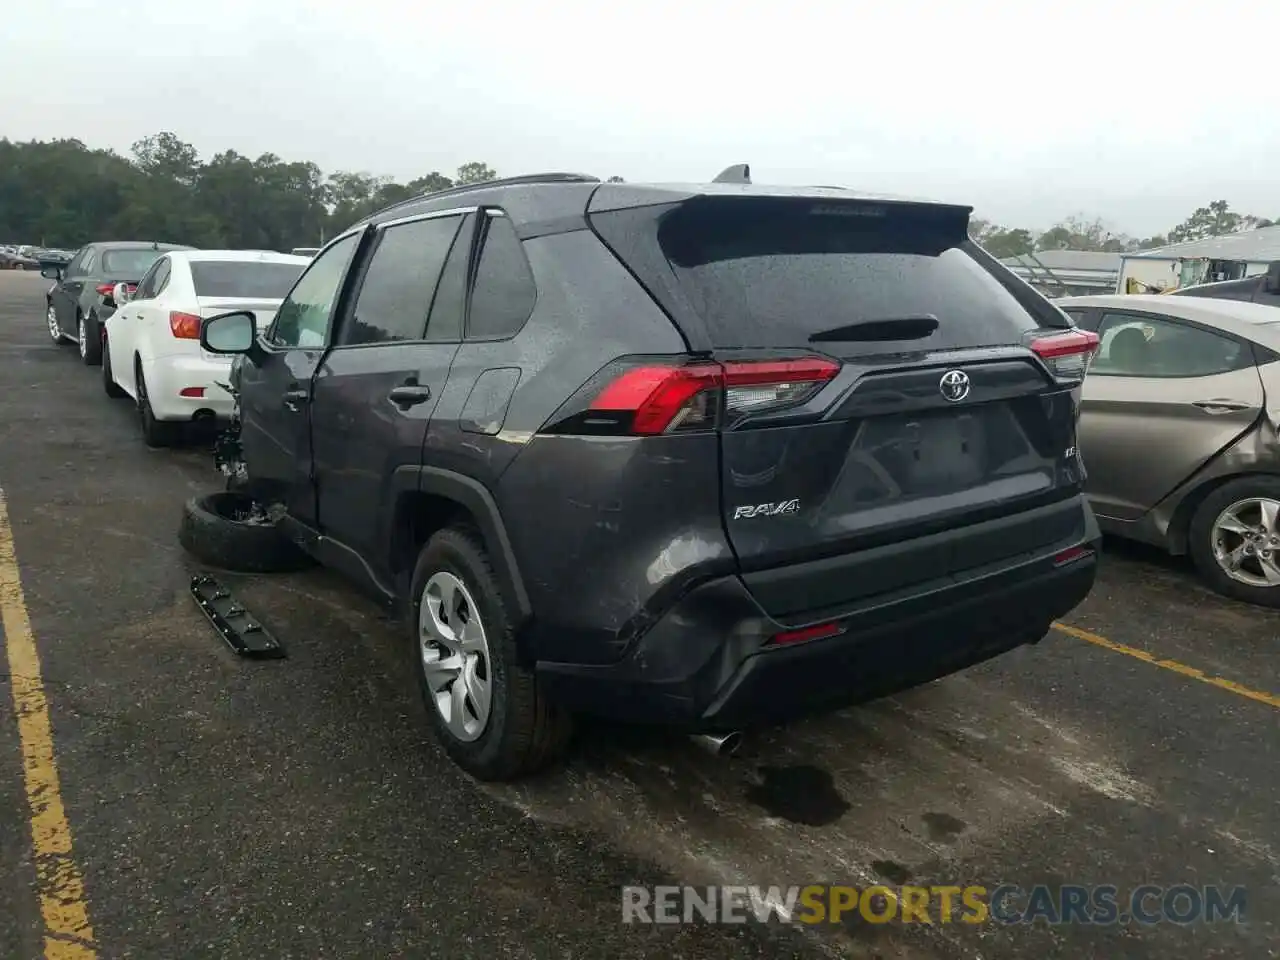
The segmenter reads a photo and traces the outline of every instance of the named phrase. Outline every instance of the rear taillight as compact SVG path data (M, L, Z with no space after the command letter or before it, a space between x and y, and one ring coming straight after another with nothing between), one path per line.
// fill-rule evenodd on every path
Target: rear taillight
M778 411L805 401L838 373L839 364L821 357L785 360L693 363L685 365L649 364L629 368L610 380L590 401L586 410L569 418L588 432L652 435L713 428L720 424L722 414L732 420L751 414Z
M1037 336L1029 342L1028 346L1046 365L1057 380L1064 383L1077 383L1083 380L1087 372L1088 365L1099 345L1098 335L1090 331L1075 328L1059 333Z
M110 283L104 283L96 286L95 289L97 294L104 297L110 297L114 290L114 284Z
M172 335L176 338L180 339L199 340L202 320L199 316L182 312L172 311L169 315L169 324Z
M843 626L837 623L825 623L781 632L774 635L767 641L771 645L783 645L800 643L837 636L844 632Z

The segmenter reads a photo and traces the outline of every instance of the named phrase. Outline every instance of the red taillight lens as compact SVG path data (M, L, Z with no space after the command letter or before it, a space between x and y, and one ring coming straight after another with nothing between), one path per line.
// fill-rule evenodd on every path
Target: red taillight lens
M781 632L775 635L768 640L770 645L782 645L798 643L835 636L843 633L843 627L835 623L827 623Z
M104 283L96 286L95 291L101 296L108 297L112 295L115 285L111 283Z
M725 412L731 417L780 409L803 401L836 375L840 365L824 358L807 358L794 360L699 363L684 365L649 365L628 369L602 389L590 403L589 410L608 415L630 414L629 433L641 435L652 435L717 426L722 398Z
M1099 345L1099 336L1092 332L1076 328L1056 334L1039 336L1029 342L1029 346L1045 363L1056 378L1064 382L1078 382L1084 379L1088 365Z
M1053 562L1056 567L1060 567L1084 558L1092 556L1094 553L1093 549L1077 546L1060 552L1053 557Z
M203 398L205 395L205 387L188 387L182 388L179 392L179 396L187 398Z
M199 340L201 325L201 320L200 316L174 311L169 313L169 324L172 335L176 338L181 339Z

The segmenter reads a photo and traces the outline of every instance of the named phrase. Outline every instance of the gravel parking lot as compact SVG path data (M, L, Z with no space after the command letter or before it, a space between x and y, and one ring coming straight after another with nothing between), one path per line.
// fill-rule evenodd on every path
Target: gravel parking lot
M732 760L707 757L684 740L600 725L585 730L566 769L514 787L481 787L460 774L429 741L399 635L375 608L326 571L234 580L240 595L290 649L287 661L237 661L198 614L186 590L193 568L174 538L182 500L218 485L207 450L147 451L128 403L105 398L98 369L84 369L73 347L51 345L41 316L47 281L32 273L0 273L0 480L10 528L0 515L0 599L9 664L0 680L19 708L0 717L0 957L351 957L360 956L663 957L836 956L899 958L1183 958L1280 956L1280 616L1215 598L1181 564L1135 548L1109 548L1097 588L1082 609L1035 647L892 699L754 739ZM844 924L833 926L623 926L620 886L669 883L910 883L929 884L1219 884L1249 888L1246 923L1148 927ZM4 575L6 553L16 557L22 593Z

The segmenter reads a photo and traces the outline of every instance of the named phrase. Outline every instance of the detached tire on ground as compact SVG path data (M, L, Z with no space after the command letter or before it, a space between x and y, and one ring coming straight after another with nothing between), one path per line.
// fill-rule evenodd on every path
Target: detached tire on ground
M1188 531L1188 552L1205 581L1217 592L1236 599L1272 608L1280 607L1280 477L1260 474L1233 480L1210 492L1195 510Z
M548 701L539 688L534 673L521 664L510 620L491 564L478 533L466 527L452 527L437 532L422 549L413 575L406 628L409 652L431 724L439 742L454 762L481 781L510 781L539 771L557 761L566 751L572 732L570 717Z
M252 573L288 572L304 569L312 565L311 559L281 533L274 522L262 515L251 498L241 492L223 491L190 499L185 505L179 531L179 542L187 552L203 563L223 570Z

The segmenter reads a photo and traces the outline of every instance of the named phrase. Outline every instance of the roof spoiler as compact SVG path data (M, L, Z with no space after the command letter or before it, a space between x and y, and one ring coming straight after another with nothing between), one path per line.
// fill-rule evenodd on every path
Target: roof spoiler
M713 183L726 183L751 184L749 164L742 163L733 165L726 168L718 175L714 178Z

